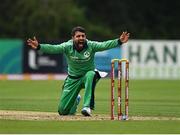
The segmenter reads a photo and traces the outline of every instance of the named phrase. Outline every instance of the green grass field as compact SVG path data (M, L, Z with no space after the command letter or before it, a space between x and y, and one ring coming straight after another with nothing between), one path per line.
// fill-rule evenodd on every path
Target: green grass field
M180 133L180 120L143 120L115 121L108 120L102 121L60 121L34 120L4 120L0 119L0 133L22 133L26 134L33 133L52 133L50 134L59 133L73 133L84 134L88 133L105 134L114 134L112 133L125 134L125 133L132 134L136 133L139 134L144 134L148 133L153 134L155 133L160 134ZM136 116L169 117L167 118L174 117L180 118L180 89L179 80L130 80L129 97L129 116ZM0 81L0 110L9 110L47 112L56 112L57 108L62 85L64 81ZM93 114L110 114L110 83L108 79L104 79L99 82L96 88L96 108ZM82 101L78 109L79 113L82 106ZM83 89L80 94L83 95Z

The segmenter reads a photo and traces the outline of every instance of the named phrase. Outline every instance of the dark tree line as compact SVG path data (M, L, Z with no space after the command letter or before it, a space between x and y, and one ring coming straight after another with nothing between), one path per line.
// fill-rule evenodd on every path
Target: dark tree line
M180 33L179 29L180 19L179 15L180 11L180 0L174 0L171 1L167 0L139 0L135 1L131 0L1 0L0 9L0 38L25 38L36 35L38 37L42 39L50 40L55 39L70 39L70 32L73 27L77 25L82 25L87 29L88 37L95 39L101 39L114 38L118 36L120 32L126 30L131 32L131 38L138 39L179 39Z
M107 25L107 27L110 27L113 32L116 33L122 30L127 30L133 33L133 38L151 39L179 39L180 35L180 19L179 15L180 11L180 1L178 0L139 0L133 1L135 0L98 0L100 1L94 0L77 0L77 1L81 6L85 6L86 12L86 14L91 20L103 22L104 25Z

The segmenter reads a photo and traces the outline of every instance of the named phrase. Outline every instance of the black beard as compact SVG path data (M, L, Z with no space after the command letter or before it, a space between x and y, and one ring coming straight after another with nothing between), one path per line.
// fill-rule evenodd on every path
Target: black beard
M81 42L83 41L73 42L73 43L77 51L82 51L84 48L86 44L86 39L85 41ZM83 48L82 46L80 49L79 44L83 44Z

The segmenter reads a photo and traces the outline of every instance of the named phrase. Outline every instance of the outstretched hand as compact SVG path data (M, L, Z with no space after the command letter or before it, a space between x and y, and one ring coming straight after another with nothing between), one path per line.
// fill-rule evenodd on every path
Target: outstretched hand
M122 43L126 43L128 40L130 35L131 34L127 32L123 32L120 36L120 38L119 38Z
M37 37L33 37L33 39L30 39L30 37L27 41L27 45L31 46L33 49L37 49L37 48L39 44L36 38Z

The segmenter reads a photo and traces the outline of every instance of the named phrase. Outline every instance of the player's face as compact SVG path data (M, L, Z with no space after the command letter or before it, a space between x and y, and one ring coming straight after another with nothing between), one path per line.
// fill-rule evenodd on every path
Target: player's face
M85 42L86 42L86 34L78 31L76 32L75 33L75 34L72 38L75 44L76 45L80 48L82 48L83 47Z

